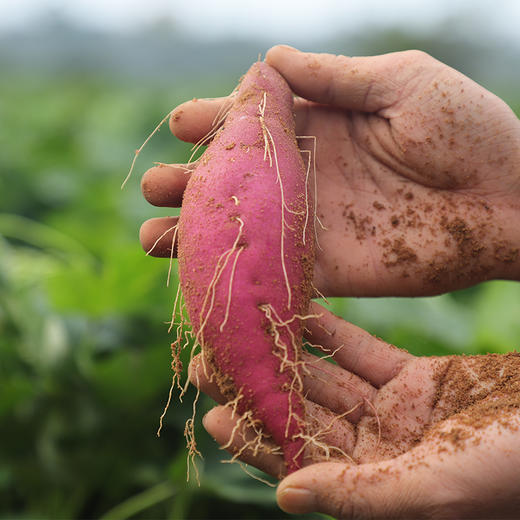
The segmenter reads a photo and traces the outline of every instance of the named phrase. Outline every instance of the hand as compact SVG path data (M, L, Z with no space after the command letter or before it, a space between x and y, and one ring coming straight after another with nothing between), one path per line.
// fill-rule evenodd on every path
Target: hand
M476 356L415 357L374 337L315 305L313 311L324 315L318 320L308 320L309 341L322 345L325 351L332 354L337 365L306 355L308 372L304 381L310 434L317 435L306 451L306 467L284 479L278 486L278 504L287 512L300 514L317 511L341 518L453 518L462 519L517 518L520 507L520 354ZM249 436L247 431L233 432L236 421L228 407L218 405L204 417L204 425L219 444L224 445L233 438L228 450L236 454ZM266 453L254 454L246 449L239 458L279 478L283 475L283 457ZM226 402L196 357L190 368L191 380L222 405ZM326 458L325 445L329 451L329 462L318 462Z
M267 52L266 61L280 71L300 98L296 102L297 135L316 137L317 213L326 229L318 228L320 245L315 270L315 284L324 294L340 296L429 295L465 287L490 278L520 279L520 229L517 223L520 218L520 122L504 102L463 75L423 53L412 51L362 58L304 53L279 45ZM216 115L227 99L190 101L173 111L170 125L173 133L183 140L195 142L210 132ZM143 194L154 205L179 206L188 177L182 165L149 169L143 180ZM149 248L162 233L172 225L173 219L154 219L144 224L141 235L144 247ZM168 256L169 236L156 246L152 254ZM301 148L312 149L313 139L300 139Z

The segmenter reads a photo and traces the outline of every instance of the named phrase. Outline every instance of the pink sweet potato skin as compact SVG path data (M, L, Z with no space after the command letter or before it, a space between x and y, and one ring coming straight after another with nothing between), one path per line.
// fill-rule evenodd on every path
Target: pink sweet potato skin
M242 80L233 106L223 126L210 145L190 179L185 193L179 222L178 253L181 285L194 332L198 334L206 361L211 364L222 392L231 400L240 393L239 414L252 410L254 418L283 450L288 472L301 468L304 425L303 398L300 391L289 391L295 380L294 367L299 358L299 348L295 348L291 333L300 347L303 322L293 316L306 314L311 293L314 258L313 206L306 182L306 170L295 137L292 94L283 78L266 63L255 63ZM266 304L272 306L281 321L292 320L288 325L276 327L281 339L275 343L274 330L263 309ZM222 263L230 250L228 261L212 291L210 287L218 262ZM269 144L272 161L266 156L265 127L271 135L276 150ZM265 101L263 125L259 107ZM290 362L281 367L281 358L284 354ZM283 209L279 176L286 205ZM280 340L287 346L285 354L280 347ZM290 307L287 285L287 279L291 290ZM239 255L233 270L234 259L239 249ZM282 231L282 208L284 223Z

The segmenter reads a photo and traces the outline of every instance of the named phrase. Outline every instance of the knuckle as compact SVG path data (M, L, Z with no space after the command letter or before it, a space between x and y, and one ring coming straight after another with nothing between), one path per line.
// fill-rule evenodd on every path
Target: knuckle
M415 49L411 50L408 50L403 53L408 60L412 62L419 63L426 63L432 60L433 58L427 53L421 50Z

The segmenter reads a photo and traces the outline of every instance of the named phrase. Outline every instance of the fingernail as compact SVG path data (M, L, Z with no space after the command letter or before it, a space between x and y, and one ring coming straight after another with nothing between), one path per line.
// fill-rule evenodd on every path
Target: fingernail
M294 514L301 514L315 511L317 506L315 494L306 488L287 487L278 493L278 505L286 512Z
M300 52L299 50L291 46L284 44L280 44L282 45L278 46L288 51L293 52Z

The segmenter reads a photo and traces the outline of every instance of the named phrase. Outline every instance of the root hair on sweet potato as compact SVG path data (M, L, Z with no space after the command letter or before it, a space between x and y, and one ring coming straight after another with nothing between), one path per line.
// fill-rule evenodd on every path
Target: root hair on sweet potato
M143 149L154 135L158 132L165 122L168 121L174 110L175 109L171 109L164 117L155 128L149 135L142 144L135 152L129 171L122 184L120 189L124 189L124 188L131 176L134 170L135 164L139 155Z
M174 326L177 325L176 338L171 344L171 350L172 360L171 364L172 374L172 378L167 401L159 420L159 426L157 432L159 438L163 427L163 421L171 402L172 394L175 387L179 388L179 401L182 402L182 398L186 390L186 386L181 385L183 366L181 359L181 351L188 346L191 333L189 330L185 330L186 321L183 309L182 295L180 289L180 283L178 286L171 317L169 324L168 333L170 333ZM179 322L176 321L177 310L179 306ZM179 300L182 303L179 305Z
M176 319L177 310L179 303L179 302L182 297L180 282L177 287L176 296L174 300L174 304L172 309L171 318L169 322L167 323L169 324L168 333L170 333L176 323L175 319ZM182 325L183 317L182 313L180 313L180 323L178 323L179 326ZM178 339L179 338L179 334L177 334Z
M204 329L213 309L215 294L215 289L218 282L219 281L230 258L238 249L238 244L243 234L244 222L240 217L237 216L232 219L239 223L239 229L236 238L232 247L220 255L217 261L213 276L209 283L200 313L200 322L201 324L196 339L202 348L204 344L203 335ZM208 309L205 308L208 303L208 297L210 301Z
M247 475L263 484L264 484L272 488L278 487L277 486L277 484L267 481L269 480L264 479L257 475L256 475L249 470L246 464L245 464L239 460L238 459L238 463L241 468ZM232 461L228 460L224 460L220 462L226 463L230 463Z
M198 374L196 374L197 384L197 391L192 407L192 416L186 421L184 433L186 439L188 452L187 457L187 481L190 481L190 465L192 465L195 471L196 481L200 487L199 471L196 462L196 456L202 458L202 454L198 451L196 443L194 427L196 414L196 408L200 395L200 391L198 381Z
M233 105L237 89L235 89L221 106L212 122L210 131L200 139L192 146L191 151L192 152L187 164L190 165L194 163L193 159L199 150L204 146L210 143L212 139L216 136L220 129Z
M282 270L287 291L287 309L290 309L291 305L292 292L290 286L288 275L285 263L285 250L284 246L285 230L287 226L285 219L285 214L286 206L283 187L280 170L278 162L278 157L275 143L271 133L267 127L265 120L265 112L267 101L267 93L264 92L262 100L259 105L259 118L264 140L264 162L268 158L270 167L272 167L273 161L273 155L277 177L277 181L280 187L281 203L281 217L280 250ZM274 148L271 155L270 145Z
M177 224L173 226L172 226L166 230L157 238L153 244L146 252L146 256L150 255L155 248L156 248L158 244L161 240L163 238L169 233L174 230L174 234L172 242L172 251L173 249L173 243L177 234Z
M236 397L236 398L226 403L225 408L231 408L232 413L230 418L234 419L239 416L231 432L228 442L219 447L222 450L232 450L234 444L241 444L240 448L233 450L231 459L223 461L229 463L239 461L240 457L247 451L250 451L253 457L257 457L260 453L272 455L282 455L281 447L275 445L271 446L272 438L263 431L261 422L255 418L252 409L241 415L238 412L239 403L244 398L241 390ZM248 434L251 438L247 439ZM240 440L237 440L239 436Z
M240 246L236 251L235 257L233 261L230 277L229 285L228 290L228 295L226 307L225 314L224 318L219 328L220 332L223 332L224 327L228 320L231 302L232 290L233 281L237 263L240 255L244 248Z
M378 438L376 446L374 451L377 452L381 442L381 423L379 415L373 403L369 400L365 398L364 397L364 401L372 411L376 420L378 427Z
M314 361L310 362L306 362L306 364L317 364L322 360L330 359L334 359L335 354L342 349L344 345L343 344L330 353L323 356L317 357ZM321 345L317 344L313 344L308 342L306 344L311 347L322 351L323 352L329 352L328 350L324 349Z
M311 282L311 286L316 295L317 298L321 298L327 305L331 305L331 303L321 291L315 286L313 282Z
M266 318L270 325L270 330L273 337L273 342L276 349L271 353L280 359L279 373L288 372L292 375L289 388L285 390L289 392L289 403L288 414L285 429L285 434L287 437L292 420L300 421L299 416L293 414L291 396L293 393L302 394L304 388L301 373L309 373L305 361L301 360L299 352L300 348L299 342L292 331L289 326L294 320L298 320L302 321L312 318L317 318L321 315L314 314L302 315L294 314L291 319L282 320L274 308L271 304L263 304L258 308L264 312ZM282 341L278 328L284 328L290 339L290 346ZM291 355L290 348L295 359L291 359Z
M308 199L309 195L308 192L308 184L309 176L311 165L311 156L312 154L310 150L301 150L301 154L308 154L308 158L305 179L305 221L302 234L303 238L303 244L306 245L306 234L309 218L309 203Z
M317 140L316 136L309 135L311 136L296 136L297 139L310 139L313 141L312 150L299 150L303 153L309 153L309 164L311 155L312 157L312 167L314 183L314 219L325 232L327 229L321 221L317 213L317 196L318 190L317 181L316 158ZM317 225L314 226L315 240L316 246L321 250L323 250L319 242L317 230ZM305 224L305 228L307 227L308 221L306 220ZM306 194L307 192L307 179L306 181Z
M178 233L178 224L172 227L174 227L174 232L173 234L170 248L169 265L168 269L166 286L169 287L170 284L171 274L173 263L175 247L175 245Z
M317 451L323 453L323 461L329 461L332 457L331 452L337 452L342 457L348 461L355 464L355 460L339 447L330 445L318 439L332 432L335 423L344 418L361 406L362 402L360 402L347 411L332 418L332 420L324 427L317 430L313 435L305 434L299 434L305 441L298 454L299 455L306 450L312 449ZM307 415L311 417L317 425L321 421L313 416L311 412L307 409ZM313 459L314 461L317 455L313 452Z
M212 124L212 128L219 127L223 124L230 110L235 102L236 97L238 90L238 85L230 93L222 104L220 108L214 118Z

